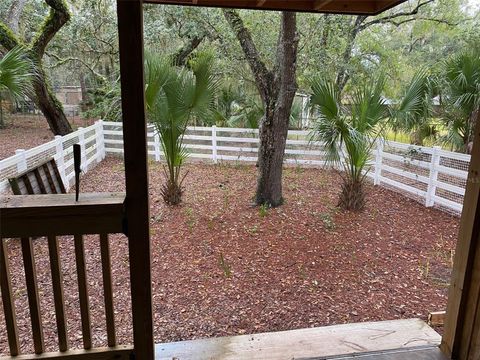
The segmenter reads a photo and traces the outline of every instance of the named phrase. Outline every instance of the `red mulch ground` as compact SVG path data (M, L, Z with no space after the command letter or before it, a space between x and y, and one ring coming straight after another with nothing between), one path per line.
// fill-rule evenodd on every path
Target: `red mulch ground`
M458 229L458 218L422 205L381 187L368 186L368 205L363 213L341 212L335 207L340 178L329 170L287 168L284 174L285 205L262 214L251 202L255 186L256 170L254 166L189 165L184 203L177 207L168 207L162 201L159 190L163 180L160 165L152 164L150 177L153 294L155 341L159 342L300 328L361 321L418 317L426 319L428 311L445 310L452 255ZM121 343L131 343L131 330L127 242L120 236L112 236L111 244L118 336ZM95 347L106 344L98 243L97 238L88 238L86 246ZM72 240L63 240L61 245L67 308L71 341L74 346L82 346ZM50 350L54 350L55 329L47 251L44 239L36 239L35 247L46 330L45 336ZM30 328L18 240L10 240L9 247L18 316L23 349L31 351ZM108 158L83 178L82 191L121 191L124 187L123 163L118 159ZM7 350L4 318L0 317L0 353Z
M46 119L40 115L19 115L9 115L6 121L6 128L0 128L0 160L6 158L15 154L15 150L20 149L29 149L43 144L54 139L54 135L50 130ZM74 128L81 126L88 126L93 122L90 120L85 120L78 117L73 118L69 117L68 119Z

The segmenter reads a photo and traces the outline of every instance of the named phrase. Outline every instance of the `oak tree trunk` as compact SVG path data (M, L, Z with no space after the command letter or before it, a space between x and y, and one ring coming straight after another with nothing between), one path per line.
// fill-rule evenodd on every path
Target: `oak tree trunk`
M255 78L256 85L263 101L265 112L260 122L260 142L258 156L258 174L256 195L255 199L257 205L266 204L273 207L281 205L283 201L282 192L282 169L288 130L289 118L294 97L297 89L296 76L296 63L298 43L298 36L296 28L296 14L292 12L283 12L282 17L274 69L269 71L259 55L250 33L237 13L233 10L224 10L224 15L238 39Z
M289 114L285 115L275 111L265 113L260 124L260 144L258 156L258 174L256 196L256 202L258 205L267 204L274 207L282 204L283 200L282 195L282 185L283 161L288 131L288 126Z
M70 14L67 6L64 0L44 0L50 9L49 14L45 19L38 32L33 38L30 43L26 44L16 36L19 36L12 31L18 24L18 19L26 2L22 0L15 1L10 10L15 16L16 19L14 23L10 24L10 28L0 19L0 43L5 49L10 50L20 44L24 44L34 67L37 77L33 84L34 92L32 99L45 116L52 132L56 135L64 135L72 132L72 128L65 115L61 104L52 92L49 86L49 81L43 69L42 60L45 50L49 43L59 30L67 23L70 18Z

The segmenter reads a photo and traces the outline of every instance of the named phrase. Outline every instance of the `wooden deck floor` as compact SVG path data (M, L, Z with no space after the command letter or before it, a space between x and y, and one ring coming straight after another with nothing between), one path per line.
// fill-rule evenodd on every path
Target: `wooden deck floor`
M359 323L258 334L186 341L155 345L156 360L293 360L350 359L377 360L408 360L412 359L427 360L443 360L437 348L441 339L440 335L422 321L418 319Z

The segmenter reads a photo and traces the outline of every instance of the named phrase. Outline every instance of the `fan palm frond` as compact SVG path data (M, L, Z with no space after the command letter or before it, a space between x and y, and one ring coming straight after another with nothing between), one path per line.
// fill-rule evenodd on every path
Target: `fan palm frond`
M480 108L480 53L474 49L457 54L451 57L444 62L444 73L441 79L443 83L443 110L442 119L448 131L448 135L443 137L443 141L450 139L453 146L456 150L466 151L468 148L468 143L472 140L475 124L474 115Z
M364 198L363 185L366 174L369 170L367 166L370 159L371 150L383 127L381 123L386 119L386 109L382 94L385 81L382 75L373 81L354 90L352 97L351 113L347 113L347 108L341 105L339 92L334 83L324 79L316 79L311 83L312 93L310 104L316 111L317 117L312 131L311 138L324 144L327 160L343 167L343 182L339 205L348 210L361 210L365 202Z
M170 59L152 54L148 54L145 62L147 82L145 92L148 119L153 123L159 136L166 161L166 168L167 182L162 191L164 199L168 204L178 204L181 200L183 178L180 177L181 168L188 154L183 142L183 138L189 121L194 117L213 116L213 108L217 84L212 71L212 60L211 55L199 54L191 60L191 71L186 69L178 69L172 64Z
M21 46L17 46L5 54L3 58L0 61L0 92L6 92L16 100L22 99L22 98L31 94L33 90L33 86L32 82L35 78L36 74L34 70L34 67L30 59L26 56L25 49Z

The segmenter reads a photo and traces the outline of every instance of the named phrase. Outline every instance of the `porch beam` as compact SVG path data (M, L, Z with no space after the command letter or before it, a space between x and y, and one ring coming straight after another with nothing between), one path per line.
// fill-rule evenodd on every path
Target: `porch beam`
M91 193L89 194L81 194L80 200L76 203L74 194L21 195L2 196L0 200L0 237L7 238L16 238L51 235L65 235L111 233L121 233L123 229L124 206L125 194L121 193Z
M445 324L445 330L441 345L441 349L451 358L461 360L480 359L480 233L480 112L478 112L474 137L472 154L469 169L463 208L452 276L449 293Z
M143 6L141 0L117 0L121 85L123 124L124 156L126 183L126 200L125 207L127 226L126 232L129 242L130 274L132 305L134 350L136 359L153 360L154 356L152 309L150 240L149 235L149 212L147 134L145 115L144 84L143 31Z
M154 3L172 5L219 7L248 9L265 10L328 13L368 15L376 15L405 1L406 0L324 0L230 0L144 0L145 3Z
M334 0L316 0L314 3L314 9L315 11L319 11L325 7L327 5L333 1Z

